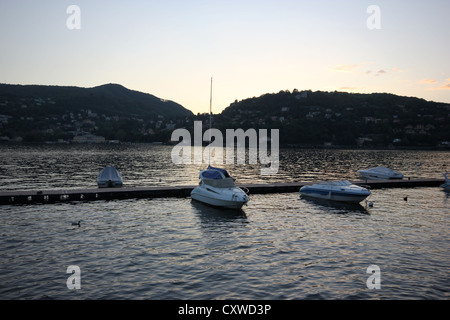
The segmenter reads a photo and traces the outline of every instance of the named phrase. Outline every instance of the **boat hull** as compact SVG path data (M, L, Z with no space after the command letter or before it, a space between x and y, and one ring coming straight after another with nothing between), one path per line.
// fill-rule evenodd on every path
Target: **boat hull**
M97 183L99 188L119 188L123 186L123 183L120 181L98 181Z
M370 173L361 173L360 171L360 176L365 179L374 180L386 180L395 179L399 180L403 179L403 176L399 176L395 177L383 175Z
M351 203L358 203L362 201L368 197L372 193L365 188L361 187L351 184L347 181L338 181L340 182L328 183L321 183L309 186L304 186L299 190L301 195L304 196L313 198L318 199L336 201Z
M388 168L378 167L380 168L373 168L365 170L358 170L358 172L362 178L367 179L374 180L378 180L399 179L403 179L403 174L400 173Z
M313 198L327 200L344 202L353 203L359 203L368 197L371 194L356 194L341 192L332 191L314 190L304 190L300 191L301 195Z
M192 199L212 206L225 208L232 209L241 209L248 201L248 196L244 194L234 192L238 195L233 198L233 193L225 195L219 195L213 191L209 191L201 187L197 187L192 190L191 195Z

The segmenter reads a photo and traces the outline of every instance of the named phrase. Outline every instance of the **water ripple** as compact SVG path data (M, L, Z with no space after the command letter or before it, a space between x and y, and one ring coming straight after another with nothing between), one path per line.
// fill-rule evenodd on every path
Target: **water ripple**
M0 262L0 299L449 299L450 261L449 257L450 237L448 218L450 211L450 195L437 188L410 189L374 190L371 197L374 207L347 205L303 199L298 193L261 195L252 195L249 203L242 211L219 210L188 199L149 199L68 203L49 205L3 206L0 215ZM387 158L385 153L350 151L310 151L283 155L293 163L283 162L284 170L294 170L292 180L322 177L325 164L306 159L315 154L316 160L321 156L336 163L335 176L352 174L354 163L361 162L369 164L376 158L397 163L403 162L411 174L417 169L413 161L420 160L425 168L428 158L439 164L442 154L398 152ZM134 152L137 160L134 164L141 172L132 173L133 167L126 170L127 176L144 177L146 172L148 181L154 181L160 174L142 164L143 158L155 159L156 155L139 146ZM77 172L85 184L100 163L97 156L108 157L112 151L85 148L80 154L82 164L89 160L96 165ZM36 168L13 152L11 161L18 160L18 174L36 172L36 177L45 177L48 172L45 163ZM69 159L70 148L60 155L52 148L43 153L31 148L22 157L31 156L50 163L52 158ZM374 264L381 269L381 289L369 290L366 285L367 267ZM81 268L81 290L68 290L66 283L69 275L65 272L70 264ZM51 164L58 166L51 187L60 187L67 179L65 171L75 170L57 160ZM9 186L18 187L23 185L10 176ZM131 154L120 161L129 161L133 156L132 148L123 148ZM244 175L242 168L236 172L249 180L255 173ZM2 175L12 170L11 165L3 165ZM43 186L40 181L28 179L37 186ZM341 165L340 162L351 161L352 165ZM71 223L80 220L80 227ZM75 188L80 181L72 181ZM402 200L406 193L409 201Z

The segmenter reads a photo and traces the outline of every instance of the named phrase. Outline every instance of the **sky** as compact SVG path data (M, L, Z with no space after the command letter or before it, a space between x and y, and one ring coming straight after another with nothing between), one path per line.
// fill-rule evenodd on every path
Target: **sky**
M163 99L175 101L195 113L209 112L210 81L213 77L213 113L219 113L235 101L285 90L342 91L360 93L385 92L440 102L450 103L450 0L318 0L314 1L292 0L107 0L0 0L0 83L17 84L31 84L92 87L109 83L118 83L130 89L149 93Z

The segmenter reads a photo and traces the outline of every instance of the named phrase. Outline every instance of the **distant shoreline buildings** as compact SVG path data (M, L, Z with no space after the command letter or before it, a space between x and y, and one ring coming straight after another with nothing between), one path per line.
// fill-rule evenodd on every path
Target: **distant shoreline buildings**
M104 136L98 136L91 134L85 134L83 135L78 135L74 137L72 141L75 143L103 143L107 142Z
M434 102L412 97L404 97L386 93L356 94L342 92L300 91L293 89L232 102L221 114L213 114L213 126L223 132L228 129L280 129L280 147L355 148L425 148L446 149L450 147L450 132L447 127L450 122L450 104ZM40 86L16 86L0 84L0 143L46 143L50 144L73 143L153 143L170 144L172 131L181 128L193 132L194 121L209 122L209 113L195 115L183 107L147 94L132 91L118 85L107 85L89 89Z

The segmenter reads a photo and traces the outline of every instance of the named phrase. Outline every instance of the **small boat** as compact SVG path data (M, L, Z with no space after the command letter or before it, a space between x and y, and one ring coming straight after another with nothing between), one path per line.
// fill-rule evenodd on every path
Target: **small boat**
M445 179L445 183L440 186L441 187L446 191L450 191L450 180L447 175L448 173L448 172L441 174L443 175Z
M111 188L122 187L123 185L122 177L115 167L109 166L107 166L100 172L97 178L97 183L99 188Z
M192 200L193 199L213 206L234 209L241 209L243 205L247 203L249 200L248 194L234 184L235 179L231 177L225 169L212 167L208 162L208 168L205 170L200 170L199 176L200 182L198 186L192 190L191 195ZM210 108L209 125L211 130L212 104L212 78L211 78L210 101ZM211 135L209 140L211 141Z
M299 190L301 195L318 199L337 201L354 203L358 203L362 201L372 193L369 190L363 187L355 185L346 180L342 180L340 181L326 181L322 182L309 186L304 186Z
M245 191L235 185L235 179L231 177L225 169L209 167L205 170L201 170L199 174L200 182L198 186L191 191L191 198L193 199L213 206L234 209L241 209L243 205L249 201L249 197Z
M384 167L374 167L376 168L372 168L363 170L358 170L358 172L361 176L362 178L375 180L394 179L403 179L403 174L400 173L391 169Z

